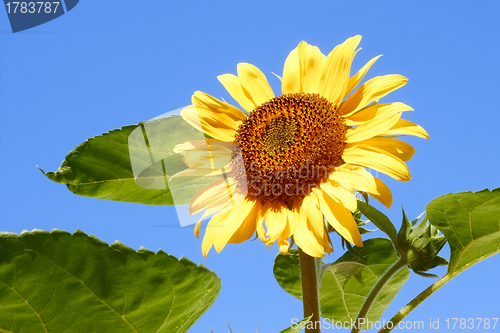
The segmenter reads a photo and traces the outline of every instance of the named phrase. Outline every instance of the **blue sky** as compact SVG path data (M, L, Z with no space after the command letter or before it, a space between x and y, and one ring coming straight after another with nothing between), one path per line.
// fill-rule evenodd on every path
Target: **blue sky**
M220 255L213 250L205 260L201 253L201 239L194 238L192 226L178 227L173 207L150 206L98 200L74 195L63 186L47 180L35 166L54 172L66 154L88 138L125 125L137 123L189 104L192 93L198 90L232 101L215 76L235 72L237 62L249 62L259 67L266 75L275 92L280 92L279 80L270 73L282 74L285 57L303 39L326 53L349 37L359 34L363 36L353 67L357 69L374 56L383 54L367 75L401 74L409 78L408 85L384 98L386 102L400 101L412 106L416 112L405 113L406 119L416 122L427 130L432 139L407 138L417 151L409 164L413 180L404 183L382 176L393 192L394 202L392 209L381 208L399 227L402 204L410 218L419 215L431 199L450 192L475 191L500 186L498 144L500 140L498 102L500 3L493 1L418 1L209 1L106 1L86 0L79 3L71 12L43 25L12 35L5 10L0 8L0 67L1 73L0 108L0 194L1 230L15 232L34 229L74 231L80 229L109 243L117 240L137 250L141 245L155 251L159 249L178 257L184 256L215 271L222 278L222 290L214 305L192 328L191 332L227 332L226 320L236 332L276 332L290 325L290 319L302 315L301 303L280 289L272 274L272 264L278 248L268 249L259 241L227 246ZM429 319L500 317L497 301L500 291L497 279L500 255L478 264L449 283L413 312L406 320L423 320L427 323ZM384 316L387 320L433 281L413 274ZM336 251L325 261L332 262L343 253L337 241ZM442 255L450 254L447 245Z

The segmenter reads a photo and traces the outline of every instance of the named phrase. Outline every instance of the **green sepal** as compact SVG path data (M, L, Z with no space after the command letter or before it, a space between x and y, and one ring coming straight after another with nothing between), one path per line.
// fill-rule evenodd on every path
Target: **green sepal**
M406 244L406 240L409 238L411 227L412 229L412 222L410 222L405 213L404 209L401 211L403 212L403 216L402 223L397 235L398 246L404 248Z
M415 271L413 272L423 277L430 278L439 278L439 276L435 274L424 273L424 272L419 271Z
M396 229L388 217L370 205L366 202L360 201L358 199L358 208L364 216L370 220L375 226L383 232L386 233L394 245L397 248L397 233Z
M358 229L360 233L361 234L365 234L374 232L378 230L379 229L371 230L367 229L363 227L358 227Z

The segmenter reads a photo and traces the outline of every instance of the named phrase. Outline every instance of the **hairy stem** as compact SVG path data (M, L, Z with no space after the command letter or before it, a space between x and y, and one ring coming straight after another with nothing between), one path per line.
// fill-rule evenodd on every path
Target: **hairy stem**
M299 256L301 272L303 305L304 309L304 317L306 318L312 315L312 317L306 326L305 333L320 333L321 325L319 313L319 304L318 283L315 260L316 259L305 253L299 248Z
M366 299L359 313L355 323L356 323L351 332L352 333L360 333L362 326L360 323L362 324L375 300L378 295L383 288L392 276L398 272L402 268L408 264L407 258L403 256L392 266L383 274L381 278L374 287Z
M380 333L385 333L389 332L394 328L412 311L420 304L432 294L448 282L453 277L451 274L447 274L426 289L416 297L394 316L390 321L386 323L385 327L378 332Z

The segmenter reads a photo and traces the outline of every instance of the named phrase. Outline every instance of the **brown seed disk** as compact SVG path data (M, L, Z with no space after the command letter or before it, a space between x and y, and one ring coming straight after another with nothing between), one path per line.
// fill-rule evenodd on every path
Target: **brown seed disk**
M342 156L347 127L344 121L336 112L336 107L325 98L317 94L301 93L282 95L274 98L254 109L239 127L234 142L239 148L239 152L242 156L243 164L233 164L232 171L240 187L247 186L249 199L260 200L262 204L268 201L280 200L284 203L288 203L295 198L307 196L313 188L324 182L333 169L343 163Z

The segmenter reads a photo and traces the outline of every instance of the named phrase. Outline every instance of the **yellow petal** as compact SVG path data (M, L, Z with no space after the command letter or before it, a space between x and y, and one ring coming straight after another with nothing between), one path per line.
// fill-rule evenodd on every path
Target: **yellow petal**
M407 165L400 159L391 154L389 154L382 150L367 146L356 145L356 146L345 148L342 158L347 163L363 166L388 175L397 180L406 181L410 180L410 174Z
M273 92L264 74L256 66L246 63L238 63L237 68L238 75L241 84L246 92L246 95L250 95L256 107L266 102L275 97Z
M194 230L195 235L198 239L199 238L199 234L202 220L201 218L196 224Z
M324 227L324 220L320 210L319 209L317 195L314 189L309 195L304 198L302 204L302 208L306 216L307 216L308 222L311 228L315 235L318 239L323 237L325 225Z
M322 81L320 87L320 94L325 97L334 104L340 103L344 98L347 91L352 61L354 57L356 48L361 40L361 36L355 36L348 39L343 43L334 48L327 57L324 66L324 71Z
M204 237L202 243L202 255L206 258L209 251L213 245L218 231L219 227L227 222L227 216L232 212L234 208L233 209L216 215L212 217L207 226Z
M256 231L257 216L259 211L262 206L258 201L254 201L252 209L245 220L243 222L239 229L236 231L228 242L229 243L237 244L247 240L252 237L252 236Z
M231 162L235 144L227 142L207 142L207 145L196 147L192 149L184 155L183 160L188 167L193 169L200 168L209 169L213 171L220 169L227 165Z
M300 210L301 200L297 199L296 198L292 204L292 209L288 209L287 212L287 216L289 232L289 237L293 235L295 231L295 222L294 217L296 213Z
M209 206L210 204L219 199L227 196L227 191L226 184L224 179L220 179L204 187L196 193L190 201L189 212L192 216L200 212Z
M196 214L209 207L220 207L228 205L234 205L242 201L246 194L239 189L236 182L233 178L229 177L228 179L220 179L204 187L197 192L190 201L189 212L192 215ZM211 212L212 215L215 212Z
M383 55L380 55L373 58L369 61L354 75L350 78L348 83L347 94L351 93L352 91L359 83L362 80L366 73L373 64L378 58L382 56Z
M188 180L187 178L187 177L191 178L189 180L193 180L194 177L198 178L201 177L206 177L221 176L222 174L222 169L220 169L213 171L210 169L201 168L199 169L186 169L176 173L169 178L168 177L168 182L172 182L174 180L179 180L184 177L184 180Z
M298 45L299 58L300 60L301 77L302 83L302 92L309 93L319 93L319 88L321 80L323 74L323 70L324 62L326 58L321 52L318 47L310 45L303 41Z
M351 243L361 247L362 245L362 241L358 226L351 213L342 203L338 202L322 191L318 191L318 196L320 208L326 219L335 230L338 233L344 238Z
M277 240L278 245L281 253L285 254L289 254L289 239L293 234L294 228L293 223L290 219L291 211L286 208L285 209L285 214L286 214L285 218L287 221L286 225L281 234Z
M394 126L401 117L401 112L388 112L371 120L361 124L353 128L348 130L346 134L346 138L345 143L351 143L361 141L374 137Z
M247 93L241 84L240 79L236 76L232 74L224 74L217 76L218 79L228 92L240 105L245 111L250 112L255 108L255 104L251 96L247 95Z
M267 203L260 207L259 212L258 210L256 221L257 219L256 229L259 239L267 245L268 243L268 239L264 226L264 222L265 220L271 204L272 203L268 202Z
M282 254L288 255L289 253L289 243L288 238L284 238L280 237L277 242L279 246L279 249Z
M353 191L349 191L339 184L334 185L330 182L327 182L321 185L321 190L322 190L331 197L335 199L340 202L353 213L357 210L357 202L356 197Z
M273 202L266 215L265 223L267 230L267 234L269 237L269 242L273 242L277 240L281 235L287 224L287 207L278 201Z
M207 145L207 143L217 142L221 142L222 141L211 139L207 139L205 140L196 140L188 141L184 143L175 145L173 151L175 153L176 153L184 155L189 151L194 148Z
M361 190L364 191L364 187L368 184L368 186L375 187L375 183L372 178L369 177L367 178L365 173L368 173L364 168L356 165L344 164L334 169L336 170L329 175L329 180L331 181L333 186L335 186L339 184L345 188L349 191L360 191L360 187L362 188Z
M210 136L222 141L232 142L241 121L235 121L228 116L222 113L217 113L205 107L191 105L183 109L181 113L182 118L197 129Z
M205 107L216 113L221 113L227 116L233 120L239 123L246 118L246 114L240 110L236 107L230 104L220 100L212 96L200 91L196 91L192 97L192 101L193 105L198 106Z
M345 121L348 126L358 125L372 120L377 117L381 116L387 113L409 111L414 111L411 107L403 103L395 102L396 103L382 104L373 104L355 113L344 117Z
M354 165L344 164L336 169L329 177L332 186L338 186L340 185L350 191L366 192L378 200L387 207L392 206L392 194L387 186L377 178L370 174L367 170L362 167Z
M404 119L400 119L395 125L388 130L381 134L384 135L411 135L426 139L429 139L429 136L425 130L420 126L410 121Z
M379 178L375 177L374 178L374 179L376 183L376 190L374 191L368 191L366 192L372 196L372 197L376 199L386 207L389 208L391 207L393 201L392 194L390 190L386 184L382 182Z
M226 222L220 226L216 231L216 236L214 242L214 247L218 253L219 252L222 251L226 244L233 238L238 241L243 241L248 239L251 235L251 233L249 237L245 238L248 234L244 232L235 236L235 235L239 229L243 226L243 231L249 231L245 229L249 226L244 225L244 223L250 215L254 215L253 208L255 208L254 202L249 200L244 200L235 206L225 218ZM251 219L248 220L252 223ZM252 221L255 223L255 220Z
M370 103L383 97L406 84L407 80L404 76L398 75L386 75L372 78L359 87L341 106L338 112L343 115L347 115L360 110Z
M370 146L379 149L383 150L399 158L404 161L407 161L411 159L415 152L415 149L409 144L400 140L394 138L388 137L375 137L362 141L352 144L348 144L344 147L346 148L357 145Z
M301 77L300 72L300 65L298 47L292 50L285 61L283 73L282 84L282 90L283 94L296 93L302 92Z
M303 209L294 210L293 217L294 224L295 226L294 239L298 246L300 248L307 254L313 257L324 257L324 248L318 241L317 237L308 223L308 219Z

